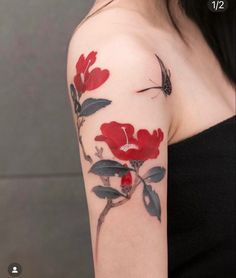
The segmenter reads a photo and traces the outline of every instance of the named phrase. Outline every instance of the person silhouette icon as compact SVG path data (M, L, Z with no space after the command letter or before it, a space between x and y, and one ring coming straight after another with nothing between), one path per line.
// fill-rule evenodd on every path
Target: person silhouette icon
M15 265L12 270L12 273L18 273L17 267Z
M14 262L16 263L11 263L8 267L8 273L9 273L11 277L19 277L22 273L22 266L18 263Z

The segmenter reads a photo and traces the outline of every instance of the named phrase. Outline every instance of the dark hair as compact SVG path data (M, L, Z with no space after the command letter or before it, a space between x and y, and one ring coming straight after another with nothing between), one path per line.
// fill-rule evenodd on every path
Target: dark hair
M227 0L228 4L228 9L223 12L212 12L208 7L208 0L178 0L180 6L187 16L197 24L208 44L216 56L224 72L230 81L232 83L236 84L236 67L235 62L236 60L235 53L236 46L235 41L235 14L236 0ZM166 0L167 9L171 18L173 24L176 29L182 38L181 30L179 30L177 23L171 12L170 4L171 0Z

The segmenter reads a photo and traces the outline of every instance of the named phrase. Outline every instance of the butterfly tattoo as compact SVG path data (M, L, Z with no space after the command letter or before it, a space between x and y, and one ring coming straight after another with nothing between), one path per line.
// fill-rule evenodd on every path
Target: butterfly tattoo
M160 89L163 93L166 96L170 95L172 91L172 86L170 78L171 76L170 70L166 68L163 62L158 56L156 53L155 56L157 59L159 63L161 70L162 78L162 82L161 86L154 86L150 87L137 91L137 93L141 93L147 91L151 89Z

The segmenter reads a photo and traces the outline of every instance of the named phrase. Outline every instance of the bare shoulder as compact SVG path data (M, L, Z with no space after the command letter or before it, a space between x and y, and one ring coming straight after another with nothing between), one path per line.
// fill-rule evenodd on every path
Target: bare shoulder
M172 90L169 68L165 64L161 56L152 46L145 36L145 32L140 32L138 24L140 19L133 15L128 15L119 10L113 9L88 20L77 29L71 38L68 49L67 70L68 85L72 82L76 82L75 77L82 62L88 66L91 72L96 70L99 71L101 78L106 78L107 81L103 83L102 90L104 94L109 93L113 99L119 98L119 103L133 104L137 108L135 113L139 113L143 110L142 106L151 111L158 111L157 118L162 119L167 127L169 126L171 117L169 101L169 96ZM133 24L127 24L127 20L130 20L130 16L134 16L133 20ZM102 80L97 80L98 83Z
M150 34L147 22L144 19L139 13L131 11L118 7L109 5L99 12L85 17L75 30L71 37L69 45L69 51L73 56L74 49L77 53L79 49L84 49L92 46L95 48L99 47L105 49L107 53L111 48L115 57L119 57L120 53L131 50L139 53L140 54L155 52L154 47L155 43L152 42L149 35ZM129 55L131 59L135 55Z
M113 9L105 11L87 19L80 25L78 27L71 37L68 50L69 54L73 56L74 52L78 54L79 49L80 50L92 48L96 49L98 48L103 49L103 53L109 54L109 49L113 54L113 60L126 50L127 52L132 49L132 51L136 50L143 53L144 53L152 50L148 42L144 37L142 32L137 28L137 24L133 23L133 24L130 23L131 19L131 15L126 13L125 11L117 8L113 8ZM138 19L137 15L132 17L133 21ZM130 55L130 58L135 56L134 55Z
M148 28L145 26L145 22L140 14L120 7L114 6L109 6L102 9L97 8L96 10L92 12L90 11L87 16L85 16L75 29L72 34L71 39L72 40L80 35L80 36L88 34L88 31L91 35L90 37L92 40L94 36L95 40L98 36L101 37L113 34L120 34L118 33L127 34L135 34L145 33L144 30ZM143 31L139 29L143 27Z

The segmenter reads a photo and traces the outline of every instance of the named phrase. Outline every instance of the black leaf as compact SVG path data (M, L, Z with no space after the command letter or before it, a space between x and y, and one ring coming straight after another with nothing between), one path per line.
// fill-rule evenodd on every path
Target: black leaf
M73 84L71 84L70 87L70 91L74 106L74 111L76 114L80 113L81 109L81 106L77 98L77 95L76 90Z
M81 106L79 102L77 101L75 101L74 104L74 110L76 114L79 114L81 110Z
M97 175L102 176L117 176L121 177L127 173L129 171L133 171L133 169L123 166L122 164L116 161L110 160L101 160L93 164L89 171L90 172Z
M106 199L105 198L111 199L115 199L119 197L124 196L122 193L115 189L111 187L98 185L98 186L93 187L92 191L100 198Z
M76 90L73 84L70 84L70 91L72 98L73 102L75 100L77 100L76 94Z
M143 194L143 198L144 204L148 212L151 216L156 216L161 222L161 209L160 200L158 194L152 189L151 185L149 185L145 184L144 187ZM147 197L148 201L146 199Z
M101 99L87 98L82 104L81 109L80 116L88 116L94 113L104 107L105 107L111 103L111 101L106 99Z
M143 179L150 183L151 182L157 182L161 181L164 177L166 172L166 169L163 167L154 167L149 170L148 171L143 177Z

